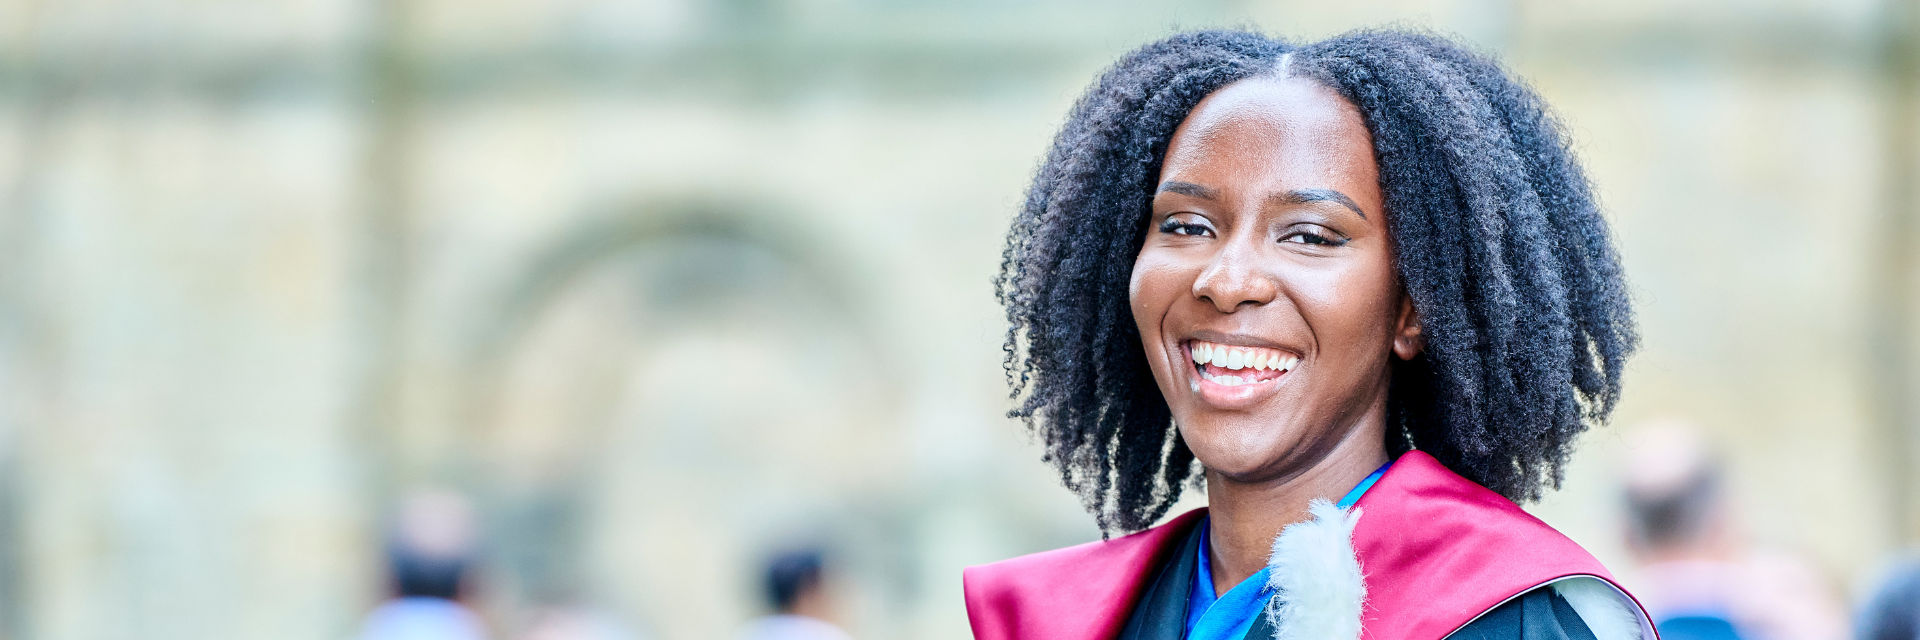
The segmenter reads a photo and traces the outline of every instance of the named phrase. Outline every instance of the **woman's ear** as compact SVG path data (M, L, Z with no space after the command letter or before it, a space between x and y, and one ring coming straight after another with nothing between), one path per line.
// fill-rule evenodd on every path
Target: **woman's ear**
M1393 343L1393 351L1401 360L1410 360L1419 355L1424 349L1424 340L1420 320L1410 297L1403 293Z

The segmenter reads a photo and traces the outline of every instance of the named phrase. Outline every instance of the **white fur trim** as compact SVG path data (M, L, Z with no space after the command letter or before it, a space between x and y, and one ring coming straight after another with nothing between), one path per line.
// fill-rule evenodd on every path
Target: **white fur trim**
M1635 607L1614 587L1596 578L1581 576L1553 582L1552 588L1574 608L1597 640L1638 640L1643 637L1641 621Z
M1275 625L1275 640L1355 640L1360 637L1362 609L1365 599L1365 586L1359 563L1351 543L1352 531L1362 513L1359 509L1343 510L1323 499L1315 499L1308 505L1311 519L1287 526L1274 541L1269 563L1269 583L1277 595L1267 612Z

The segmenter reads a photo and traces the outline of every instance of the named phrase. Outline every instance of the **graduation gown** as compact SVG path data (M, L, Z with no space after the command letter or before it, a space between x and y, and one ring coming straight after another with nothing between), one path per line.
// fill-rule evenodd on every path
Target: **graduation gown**
M1466 638L1497 620L1533 610L1532 620L1574 607L1599 640L1621 637L1656 638L1650 619L1596 559L1570 540L1500 496L1452 472L1426 453L1406 452L1350 510L1329 518L1316 507L1316 526L1345 527L1302 539L1342 541L1342 547L1288 545L1293 526L1276 541L1273 581L1289 580L1280 598L1294 604L1274 620L1287 635L1335 640L1438 640L1460 630ZM1175 565L1205 510L1194 510L1158 527L1127 536L968 568L963 576L969 618L976 640L1119 640L1138 610L1170 564ZM1341 573L1317 567L1355 564L1349 587L1323 575ZM1303 548L1323 558L1282 557L1289 548ZM1489 619L1473 629L1464 629L1483 616Z
M1537 588L1509 600L1448 635L1449 640L1608 640L1596 636L1568 598L1551 586ZM1119 635L1117 640L1181 640L1188 637L1188 613L1192 605L1189 595L1194 587L1201 559L1197 551L1204 539L1205 527L1197 526L1191 529L1178 551L1147 587ZM1247 640L1263 640L1276 637L1276 626L1270 616L1258 615L1243 637Z

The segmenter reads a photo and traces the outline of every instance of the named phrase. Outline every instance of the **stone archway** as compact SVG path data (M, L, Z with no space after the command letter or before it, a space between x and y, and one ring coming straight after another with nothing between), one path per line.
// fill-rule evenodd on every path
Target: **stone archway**
M647 630L646 637L689 638L722 636L752 610L750 576L757 551L795 531L829 538L863 507L852 496L884 474L893 449L891 369L886 355L871 348L842 267L805 233L750 213L758 208L704 203L667 203L627 207L580 227L542 251L504 297L496 320L476 344L467 388L462 478L482 500L492 533L494 597L511 619L543 604L588 605Z

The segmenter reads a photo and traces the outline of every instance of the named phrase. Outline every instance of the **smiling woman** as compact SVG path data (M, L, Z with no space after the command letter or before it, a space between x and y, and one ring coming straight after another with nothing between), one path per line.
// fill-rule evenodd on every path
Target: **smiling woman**
M1399 32L1356 32L1302 47L1247 32L1203 32L1170 37L1125 56L1074 106L1011 230L998 288L1011 320L1007 365L1022 417L1045 440L1046 456L1107 532L1134 535L968 569L966 596L976 638L1023 638L1596 638L1652 637L1645 615L1588 553L1514 505L1556 484L1575 437L1610 414L1636 337L1610 236L1565 138L1538 98L1495 63L1439 38ZM1152 528L1196 475L1204 480L1210 506Z

